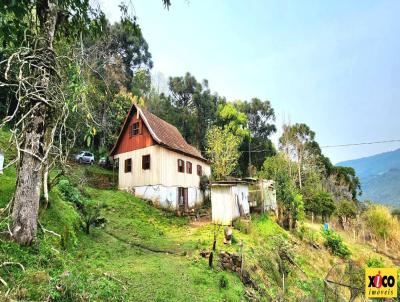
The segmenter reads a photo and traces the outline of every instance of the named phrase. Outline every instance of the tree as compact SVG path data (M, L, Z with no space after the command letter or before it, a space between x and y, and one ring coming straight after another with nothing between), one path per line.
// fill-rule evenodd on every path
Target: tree
M154 113L169 122L175 125L179 129L183 136L189 143L195 145L199 150L204 150L206 142L206 133L210 126L213 125L217 117L217 112L218 104L225 101L211 92L208 86L208 81L204 79L201 83L197 81L195 77L187 72L183 77L170 77L168 83L170 95L167 96L163 94L159 95L160 102L156 103L152 101L149 109Z
M30 245L35 239L41 187L47 197L47 182L50 164L48 158L53 157L53 164L56 159L68 158L64 152L74 141L75 134L71 133L66 121L71 113L83 108L87 109L87 103L83 104L87 95L82 72L79 66L84 60L83 41L90 41L89 36L94 36L104 29L105 19L103 12L92 8L87 0L31 0L11 1L5 0L0 4L0 42L1 48L0 59L0 84L2 92L1 102L5 94L8 109L0 127L6 124L13 127L12 132L19 156L13 163L18 161L16 189L12 204L12 224L10 234L20 244ZM140 29L125 14L120 25L124 30L115 29L117 33L122 33L114 44L114 49L122 49L121 57L125 65L125 74L132 75L132 62L136 64L143 62L150 65L151 59L147 50L147 44L142 41L140 49L135 48L138 44L132 45L132 36L141 37ZM82 114L93 120L90 111ZM165 7L170 7L170 1L163 0ZM93 136L96 131L94 127L90 127L90 132ZM79 52L74 48L79 45ZM124 13L124 5L120 6ZM128 31L132 35L125 35ZM57 138L58 145L54 144ZM139 52L139 57L134 53Z
M19 156L16 189L13 201L11 235L18 243L28 245L32 243L36 235L39 200L42 182L47 180L48 162L49 157L57 130L64 122L69 110L64 98L62 90L63 83L61 79L63 75L59 65L60 61L57 56L54 44L56 38L62 39L62 30L59 37L57 29L63 28L67 22L72 27L64 41L71 40L82 27L78 23L90 26L90 19L89 15L92 11L85 1L66 1L48 0L46 1L13 1L6 6L2 5L1 16L8 15L9 22L1 22L0 32L11 30L9 24L17 20L18 28L14 28L17 32L24 31L24 36L16 35L11 38L3 36L2 45L10 46L1 67L3 74L1 84L14 93L18 105L12 115L8 116L2 121L4 125L15 118L19 118L13 131ZM63 18L72 10L71 18ZM21 44L23 47L14 47Z
M276 128L273 123L275 120L275 113L269 101L262 101L257 98L252 98L251 101L237 101L234 103L236 108L247 116L247 127L251 135L246 136L241 146L241 150L248 150L248 152L243 152L240 159L240 163L242 174L247 174L247 173L252 165L256 170L260 170L267 156L273 156L276 152L271 140L269 139L270 135L276 132ZM248 176L252 176L249 172Z
M293 229L296 227L297 221L303 217L304 206L302 196L297 190L295 184L291 178L288 171L289 162L286 157L281 154L275 156L269 157L265 160L260 176L264 178L274 180L276 190L279 209L279 216L278 218L281 225L289 229Z
M325 221L332 215L335 210L335 204L333 198L331 194L327 192L322 190L319 190L315 192L315 194L305 203L305 207L306 211L311 212L313 216L314 215L320 215L323 221Z
M335 213L339 218L339 222L344 230L345 229L346 229L350 219L352 219L356 218L357 214L357 209L356 204L351 200L343 199L338 202Z
M362 195L361 186L359 179L356 175L354 168L350 167L332 166L330 176L332 182L335 187L334 189L337 196L344 198L348 198L356 201L358 195Z
M85 55L84 60L85 79L89 87L88 96L91 100L89 106L93 121L93 126L97 128L96 136L92 138L94 146L103 152L110 149L119 130L121 120L114 118L121 114L125 116L128 109L123 99L116 96L121 93L128 94L132 91L135 96L145 96L149 93L151 80L150 73L153 64L146 40L143 36L141 29L134 16L129 15L127 6L121 4L121 18L119 22L111 25L106 21L103 22L103 32L101 36L89 36L84 39L84 45L82 49Z
M215 179L219 180L223 178L232 174L235 170L237 166L240 153L238 152L238 148L241 142L240 138L232 133L227 129L222 129L218 127L214 126L208 130L206 137L207 139L207 146L206 153L212 163L212 169Z
M120 9L122 14L120 22L115 24L110 27L110 31L109 38L110 36L108 51L111 53L120 57L123 63L124 71L126 75L127 81L125 86L130 90L132 87L132 80L134 77L135 70L138 68L151 69L153 65L151 54L148 49L148 45L143 36L140 26L136 21L136 17L128 14L128 8L125 4L121 4Z
M147 97L150 92L151 86L151 77L150 73L147 69L141 68L134 73L132 86L132 90L133 94L140 97L145 96Z
M287 154L290 159L294 155L297 161L298 179L299 187L302 188L302 172L304 157L308 146L314 142L315 134L306 124L297 124L293 125L284 125L283 129L283 133L279 140L281 150L282 150Z
M243 138L250 135L250 133L247 127L247 116L243 113L237 110L237 109L233 103L227 102L229 103L223 104L218 105L218 110L217 125L218 125L238 136Z

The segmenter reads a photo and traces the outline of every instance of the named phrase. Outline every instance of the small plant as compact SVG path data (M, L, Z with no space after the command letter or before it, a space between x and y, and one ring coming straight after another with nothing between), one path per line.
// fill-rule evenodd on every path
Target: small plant
M380 257L371 257L366 260L366 266L368 267L377 268L384 267L383 259Z
M68 180L64 179L59 182L58 186L60 190L63 194L66 200L76 205L80 212L83 224L84 230L88 235L90 232L90 227L100 225L106 222L106 220L100 217L100 212L103 206L98 203L96 203L91 200L87 198L84 198L79 190L72 186Z
M81 201L81 195L79 191L74 187L71 184L67 179L63 179L59 182L58 186L60 190L63 194L66 200L74 204L79 208L80 208L82 204Z
M83 219L85 233L88 234L90 233L90 227L94 225L99 225L103 223L105 223L105 219L100 217L100 212L102 208L102 206L101 205L90 200L86 200L83 204L81 211L82 215L82 221Z
M304 239L306 236L307 230L305 226L303 225L305 224L301 224L296 230L295 234L300 238L298 239L304 240Z
M247 222L239 218L234 221L233 222L233 227L241 232L245 234L249 234L251 231L251 226L250 222Z
M222 288L227 288L228 286L229 281L228 280L226 276L225 275L221 275L219 279L219 286L222 290Z
M340 236L340 235L330 230L323 230L323 235L325 239L324 245L333 255L338 256L342 258L348 258L351 254L350 250L348 248L343 242L343 240Z

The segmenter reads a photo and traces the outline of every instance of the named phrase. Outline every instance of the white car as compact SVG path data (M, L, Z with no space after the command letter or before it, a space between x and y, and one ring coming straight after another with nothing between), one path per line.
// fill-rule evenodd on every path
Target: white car
M84 163L93 164L95 160L94 156L91 152L85 151L83 151L81 152L75 156L75 160L79 163Z

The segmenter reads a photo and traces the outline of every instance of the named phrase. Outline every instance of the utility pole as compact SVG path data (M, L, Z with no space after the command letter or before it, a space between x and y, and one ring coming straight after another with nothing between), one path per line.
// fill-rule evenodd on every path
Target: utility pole
M249 136L248 151L248 172L250 177L252 177L251 172L251 145L250 147L251 143L251 133Z

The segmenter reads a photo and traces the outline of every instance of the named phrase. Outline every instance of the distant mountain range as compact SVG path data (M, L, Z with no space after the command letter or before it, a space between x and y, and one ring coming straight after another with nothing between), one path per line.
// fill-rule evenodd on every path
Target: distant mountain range
M341 162L335 165L340 166L348 166L353 167L356 171L357 175L360 179L363 193L360 199L363 200L372 200L372 201L388 205L394 207L400 207L400 149L396 150L358 159Z

